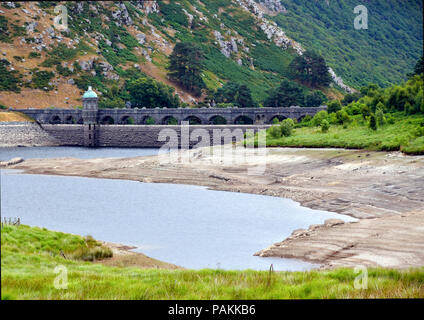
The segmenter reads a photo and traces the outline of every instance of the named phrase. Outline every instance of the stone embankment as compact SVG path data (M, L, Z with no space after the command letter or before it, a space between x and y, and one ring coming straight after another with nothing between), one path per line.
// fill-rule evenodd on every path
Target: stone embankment
M54 146L59 145L58 141L40 127L38 124L29 122L9 122L7 123L0 123L0 147L10 147L23 146L27 147L32 146Z

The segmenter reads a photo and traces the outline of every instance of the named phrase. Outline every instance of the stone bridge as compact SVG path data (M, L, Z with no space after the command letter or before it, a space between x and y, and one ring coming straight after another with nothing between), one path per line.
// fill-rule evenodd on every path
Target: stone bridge
M171 124L181 124L182 121L187 121L193 125L226 125L253 124L272 124L274 119L282 120L286 118L290 118L300 120L307 115L313 116L318 112L322 110L327 110L326 106L315 108L300 107L294 106L295 107L273 108L179 108L173 109L161 108L151 109L147 108L99 109L97 111L96 122L103 125L112 124L156 124L160 125ZM40 123L45 124L84 124L83 109L59 109L51 108L49 109L27 109L11 110L26 114Z

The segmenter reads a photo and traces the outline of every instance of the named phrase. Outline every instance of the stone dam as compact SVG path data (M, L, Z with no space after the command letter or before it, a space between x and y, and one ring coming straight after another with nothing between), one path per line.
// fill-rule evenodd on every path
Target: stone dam
M48 134L49 145L54 140L55 145L97 147L161 147L165 144L171 148L185 148L235 142L243 139L246 134L254 134L269 127L276 120L280 121L287 118L299 120L308 115L312 116L322 110L327 110L326 106L311 108L294 106L290 107L260 108L144 108L131 108L99 109L97 94L89 87L82 97L83 109L9 109L9 111L21 112L35 120L34 124L26 129L31 131L35 140L40 131ZM13 138L12 129L9 125L9 138ZM15 127L16 135L20 135L19 127Z

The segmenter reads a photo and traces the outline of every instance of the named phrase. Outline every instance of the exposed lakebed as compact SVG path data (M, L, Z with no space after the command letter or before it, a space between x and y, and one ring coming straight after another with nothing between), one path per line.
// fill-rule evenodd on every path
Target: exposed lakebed
M323 223L325 219L336 218L351 221L355 219L334 213L308 209L291 200L276 197L209 190L203 187L182 185L141 183L136 181L24 174L11 170L2 170L1 183L1 211L3 217L21 217L22 223L55 230L83 235L91 235L101 240L136 246L137 250L154 258L188 268L259 269L268 269L272 263L275 270L305 270L318 266L301 261L289 259L255 257L254 253L290 235L294 229L306 228L310 225ZM67 156L90 158L109 157L124 157L148 154L137 154L135 149L112 149L113 156L107 149L102 155L102 149L79 149L80 154L62 154L71 151L66 148L45 148L35 157ZM157 150L140 149L146 153L155 154ZM32 154L23 155L15 153L11 156L34 157ZM41 149L28 147L35 152ZM135 152L130 156L126 151ZM96 154L90 157L90 151Z

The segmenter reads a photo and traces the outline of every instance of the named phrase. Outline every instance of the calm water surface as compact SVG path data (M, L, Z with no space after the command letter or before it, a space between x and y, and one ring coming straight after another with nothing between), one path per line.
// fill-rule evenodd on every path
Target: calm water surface
M262 258L253 256L254 253L289 236L294 229L306 228L311 224L323 223L325 219L336 218L352 221L350 217L327 212L308 209L291 200L266 196L208 190L202 187L165 184L149 184L132 181L22 174L13 170L1 170L1 216L6 217L20 217L24 224L43 227L54 230L83 235L91 235L97 239L137 246L136 250L158 259L188 268L259 269L268 269L272 262L275 270L306 270L317 266L292 259ZM74 157L91 158L117 156L131 156L124 152L134 152L134 156L148 149L116 149L46 148L40 153L18 148L27 153L26 159L39 154L43 157L66 156L67 152L72 152ZM15 153L8 158L18 156L26 157ZM157 150L151 149L151 154L155 154Z
M143 156L154 155L158 154L159 149L155 148L99 148L69 147L7 147L3 148L0 148L0 160L8 160L15 157L20 157L24 159L41 158L49 158L70 157L83 159L102 158L119 158Z

